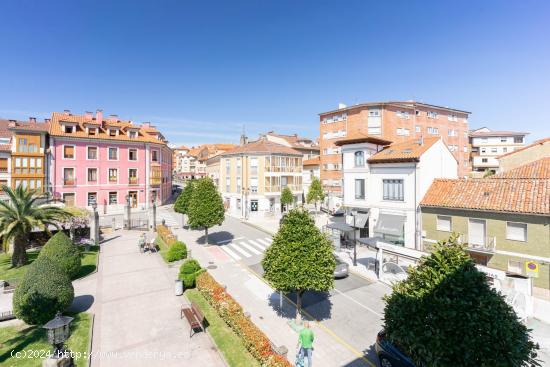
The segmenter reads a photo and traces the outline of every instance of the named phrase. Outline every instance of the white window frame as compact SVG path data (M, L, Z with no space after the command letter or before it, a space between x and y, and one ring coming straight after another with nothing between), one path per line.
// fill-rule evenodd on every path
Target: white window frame
M95 193L96 195L96 204L100 204L98 202L98 191L88 191L87 194L86 199L87 197L86 206L91 206L89 202L89 196L91 193Z
M507 264L507 268L508 272L519 274L523 274L523 268L522 263L520 260L508 259ZM516 266L510 266L510 262L519 264L519 265L516 269ZM515 270L520 270L518 271ZM511 270L512 269L514 270Z
M130 184L130 176L129 174L130 170L136 170L136 174L137 184L139 184L139 169L136 167L129 167L128 170L127 178L128 180L128 184ZM132 185L134 185L133 183Z
M119 161L120 157L119 151L119 147L107 147L107 160L112 161ZM117 153L117 159L111 159L110 154L110 149L116 149Z
M135 162L139 160L139 156L138 149L136 148L128 148L128 161L133 162ZM131 150L135 150L136 152L136 159L134 160L130 159L130 152Z
M110 167L108 168L107 169L107 184L118 184L120 179L120 172L118 167ZM110 170L113 169L117 171L117 179L116 183L110 181L109 170Z
M159 163L161 162L160 151L161 150L155 149L151 149L151 162ZM156 151L157 153L157 159L155 162L153 159L153 152Z
M119 192L117 191L108 191L107 205L118 205L119 203L118 196L119 198ZM111 193L115 193L116 195L116 202L117 203L111 204L110 200L111 196Z
M72 144L63 144L62 147L62 154L63 160L76 160L76 145ZM65 155L65 147L68 146L72 146L73 148L73 158L66 158Z
M65 195L73 195L74 199L73 205L76 206L77 206L77 193L75 192L62 192L61 197L64 203L65 201Z
M96 167L87 167L86 172L86 183L88 184L91 182L95 182L95 184L99 184L100 178L99 173L99 169ZM95 169L96 171L96 181L89 181L89 170L91 169Z
M91 161L99 160L100 152L99 146L91 145L87 145L86 148L86 160L93 160ZM90 159L88 154L89 152L89 148L96 148L96 159Z
M437 215L436 218L436 227L437 231L450 232L452 232L452 216L442 215ZM440 220L445 220L448 219L448 224L449 224L448 228L445 227L440 224Z
M515 222L507 221L506 224L506 239L512 241L523 242L527 242L528 238L528 225L527 223L519 222ZM508 228L509 224L524 225L525 227L524 235L525 234L523 241L522 239L510 238L512 237L510 237Z

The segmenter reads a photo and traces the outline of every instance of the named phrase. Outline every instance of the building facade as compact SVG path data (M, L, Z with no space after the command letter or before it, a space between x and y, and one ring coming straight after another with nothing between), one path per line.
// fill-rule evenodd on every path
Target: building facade
M440 137L449 148L458 162L459 177L467 175L471 169L469 157L468 126L468 117L470 112L461 110L412 101L399 101L395 102L366 103L350 106L340 105L338 109L326 112L320 113L320 130L321 178L325 189L337 197L341 195L342 190L341 185L342 178L341 153L335 141L361 130L370 136L393 142L399 142L420 136L429 137Z
M531 144L515 150L515 151L507 153L499 157L499 167L498 172L505 172L519 167L527 163L533 162L542 158L550 157L550 137L538 140Z
M412 139L387 146L387 141L365 135L356 134L336 142L342 147L343 161L343 189L344 207L353 213L355 222L349 223L357 229L356 238L374 238L386 243L417 250L421 250L420 235L421 231L420 202L434 179L443 177L456 178L458 169L456 160L441 138Z
M470 157L472 166L472 173L474 177L478 177L483 176L485 172L497 173L499 165L499 157L505 154L521 148L525 145L525 137L528 133L524 132L502 131L493 131L485 127L474 130L469 133L469 138L471 149Z
M316 155L316 157L308 159L303 160L302 186L303 194L307 199L307 194L310 186L314 178L320 179L320 157Z
M225 203L226 208L231 214L245 218L252 216L271 215L281 212L280 198L283 187L289 187L297 202L301 201L302 193L302 154L291 148L261 139L260 140L244 144L220 155L220 171L219 188Z
M478 264L520 277L532 277L533 296L550 299L550 178L488 178L486 179L451 180L436 180L431 187L421 203L423 231L423 242L425 249L429 250L436 241L448 239L452 233L460 234L459 241L465 245L471 256Z
M54 197L61 199L69 206L89 207L96 202L100 213L120 212L128 200L132 208L147 209L154 199L158 204L165 203L172 194L172 171L173 155L165 139L159 131L148 123L136 125L129 121L120 121L117 116L112 115L105 119L99 109L95 114L74 115L67 111L63 113L54 112L51 119L50 136L50 182L51 192Z

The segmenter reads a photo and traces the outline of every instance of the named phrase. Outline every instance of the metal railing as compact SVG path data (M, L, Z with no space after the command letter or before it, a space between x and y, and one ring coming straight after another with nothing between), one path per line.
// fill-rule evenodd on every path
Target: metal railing
M496 245L496 237L492 236L487 236L483 239L483 243L472 243L470 242L467 234L461 234L458 239L459 243L466 245L468 249L486 252L494 252Z
M76 178L64 178L63 181L63 185L66 186L72 186L76 185Z

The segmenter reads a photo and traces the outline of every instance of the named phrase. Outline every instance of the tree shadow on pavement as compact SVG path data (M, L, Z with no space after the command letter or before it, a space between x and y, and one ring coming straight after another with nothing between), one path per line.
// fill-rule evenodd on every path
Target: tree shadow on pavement
M213 245L222 245L231 242L235 236L231 233L226 231L217 231L219 232L215 232L209 233L208 238L208 244ZM204 244L206 243L206 237L204 234L197 239L197 243Z
M76 296L73 300L73 301L69 308L69 311L74 312L81 312L86 311L91 307L94 302L95 298L91 295L79 295L81 296Z
M357 358L341 366L343 367L366 367L379 366L379 362L374 347L374 343L363 351L364 358Z
M302 296L302 314L305 316L314 318L316 320L321 321L326 320L331 318L332 304L329 293L309 291ZM296 293L294 292L286 293L283 299L283 308L280 307L280 301L279 292L274 292L268 297L269 305L276 311L278 315L288 319L292 319L296 318Z

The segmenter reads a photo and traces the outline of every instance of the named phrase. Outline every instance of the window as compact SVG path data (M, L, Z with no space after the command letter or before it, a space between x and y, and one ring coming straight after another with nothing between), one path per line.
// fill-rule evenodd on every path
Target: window
M525 223L511 222L507 222L506 227L506 238L509 240L526 242L527 240L527 224Z
M64 159L74 159L75 157L75 147L71 145L67 145L63 146L63 155Z
M118 196L117 192L109 192L109 205L114 205L118 204Z
M88 128L88 134L91 135L97 135L97 128Z
M258 210L258 200L251 200L251 211L253 212L257 212Z
M364 161L364 152L362 151L356 151L354 154L354 159L355 157L354 163L355 161L355 167L363 167L365 162Z
M514 137L514 143L523 143L524 141L523 142L524 138L522 137Z
M506 153L508 151L507 147L503 147L503 153Z
M258 187L258 178L256 177L252 178L250 178L250 189L251 193L257 193Z
M136 161L137 159L137 149L129 149L129 153L128 160L132 161Z
M379 117L381 116L380 111L379 109L369 109L368 116L371 117Z
M108 172L109 182L112 183L116 183L118 180L118 169L116 168L109 168Z
M111 160L118 160L118 148L113 147L109 147L111 148L108 148L108 159Z
M87 198L87 205L90 206L95 203L97 203L97 193L95 192L89 192Z
M362 200L366 199L365 198L365 180L363 179L355 179L355 199Z
M483 143L488 143L488 138L482 138L481 141Z
M6 158L0 158L0 172L7 172L8 170L8 159Z
M452 228L452 220L450 216L444 216L438 215L437 218L437 223L436 227L438 231L440 231L451 232Z
M507 142L507 138L505 137L501 137L500 140L501 143L506 143Z
M458 116L453 114L449 114L451 115L448 115L448 120L451 121L458 121Z
M156 150L152 150L151 153L152 153L151 160L154 162L158 162L158 151Z
M468 152L468 147L466 146L464 146L463 149L464 152Z
M131 130L128 132L128 136L133 139L137 138L138 136L138 132L134 130Z
M403 179L383 179L383 200L404 201L404 196Z
M231 173L230 168L231 170L231 164L230 159L226 159L226 175L228 175L228 177Z
M226 180L226 192L230 192L231 190L230 185L231 187L231 181L229 177L227 177Z
M409 119L409 113L405 111L396 111L396 115L401 118L404 119Z
M452 129L449 129L448 132L448 136L457 136L457 134L456 130Z
M508 271L512 273L521 274L522 274L522 265L521 261L509 260L508 261Z
M138 170L134 168L130 168L128 172L129 172L129 184L137 184L138 182L137 171Z
M242 192L241 191L241 177L237 177L236 179L237 183L237 188L236 188L238 193Z
M250 160L250 175L253 176L257 176L258 172L258 161L257 157L251 157ZM284 160L282 160L281 163L282 166L284 161Z
M397 128L396 133L398 134L396 135L402 136L406 136L410 135L410 133L409 129L403 128Z
M381 133L381 110L378 108L369 108L368 113L367 125L368 127L368 134L375 135L380 135Z
M88 182L96 182L97 180L97 168L88 168L88 172L87 177Z
M30 144L28 147L28 151L31 153L35 153L38 152L38 149L36 144Z
M491 153L497 153L498 152L497 148L491 148Z
M87 147L87 159L90 160L97 160L98 158L98 148L96 147Z
M482 163L488 163L488 158L482 158Z
M421 126L417 125L415 127L415 131L418 133L422 132L421 131Z
M70 206L71 207L75 205L75 194L73 193L63 193L63 200L66 206Z
M74 168L64 168L63 173L64 171L64 177L63 175L65 185L74 185L75 183L74 172Z
M428 111L427 114L427 116L428 118L437 119L438 114L437 113L432 111Z
M116 129L109 129L109 136L113 137L117 136L118 130Z
M428 134L437 135L439 134L438 128L432 127L428 127L427 130Z
M74 132L73 128L75 127L71 125L64 125L64 132L67 133L72 133Z

